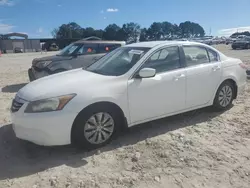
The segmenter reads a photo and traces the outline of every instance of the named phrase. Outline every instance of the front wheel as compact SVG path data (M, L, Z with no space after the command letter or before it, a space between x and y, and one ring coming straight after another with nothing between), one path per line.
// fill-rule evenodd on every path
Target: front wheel
M225 81L227 82L222 83L217 92L215 97L213 106L218 110L227 110L232 104L232 102L234 98L235 90L233 84L231 82Z
M110 142L112 139L118 132L120 124L119 121L120 121L120 117L118 113L114 110L110 109L104 109L106 108L99 106L101 107L99 107L95 109L90 109L84 112L82 112L76 120L73 126L72 133L72 143L84 148L91 149L97 148L102 146Z

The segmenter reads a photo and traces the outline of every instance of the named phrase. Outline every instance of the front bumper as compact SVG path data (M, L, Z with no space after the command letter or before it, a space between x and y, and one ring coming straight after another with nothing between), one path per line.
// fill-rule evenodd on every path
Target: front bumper
M29 79L30 81L34 81L35 80L49 75L49 73L44 70L36 71L33 67L29 69L28 68L28 73Z
M11 114L13 125L13 129L15 133L18 138L32 142L38 145L47 146L67 145L71 143L71 130L74 120L77 115L71 112L58 111L56 112L34 113L24 113L24 109L26 108L27 104L26 102L17 112Z

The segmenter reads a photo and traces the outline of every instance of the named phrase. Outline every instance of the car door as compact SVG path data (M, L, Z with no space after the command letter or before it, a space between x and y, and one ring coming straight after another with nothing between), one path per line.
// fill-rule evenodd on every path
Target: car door
M183 46L183 50L185 55L186 69L187 94L186 95L186 109L206 105L214 96L215 90L216 90L221 78L221 63L219 60L219 55L214 51L209 48L206 48L202 46Z
M141 67L136 74L143 68L154 68L156 71L156 75L151 78L138 78L134 77L128 81L128 95L131 123L137 123L162 116L172 113L176 112L185 108L185 69L181 65L180 55L178 46L172 46L170 47L166 47L156 52L151 56L148 59Z

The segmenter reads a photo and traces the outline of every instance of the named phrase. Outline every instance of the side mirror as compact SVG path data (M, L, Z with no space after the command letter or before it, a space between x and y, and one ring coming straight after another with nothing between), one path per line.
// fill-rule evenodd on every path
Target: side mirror
M156 74L156 70L152 68L144 68L140 70L138 75L135 77L139 78L137 77L142 78L147 78L154 77Z

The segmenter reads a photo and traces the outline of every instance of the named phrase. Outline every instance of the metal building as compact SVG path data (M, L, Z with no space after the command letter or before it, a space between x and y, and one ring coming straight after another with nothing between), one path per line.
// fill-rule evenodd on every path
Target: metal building
M20 50L20 49L24 52L34 52L39 51L41 50L40 41L39 39L28 39L28 35L20 33L11 33L9 34L3 35L3 39L0 39L0 50L4 53L14 53L16 49ZM13 36L15 36L25 38L23 39L10 39L8 38Z

